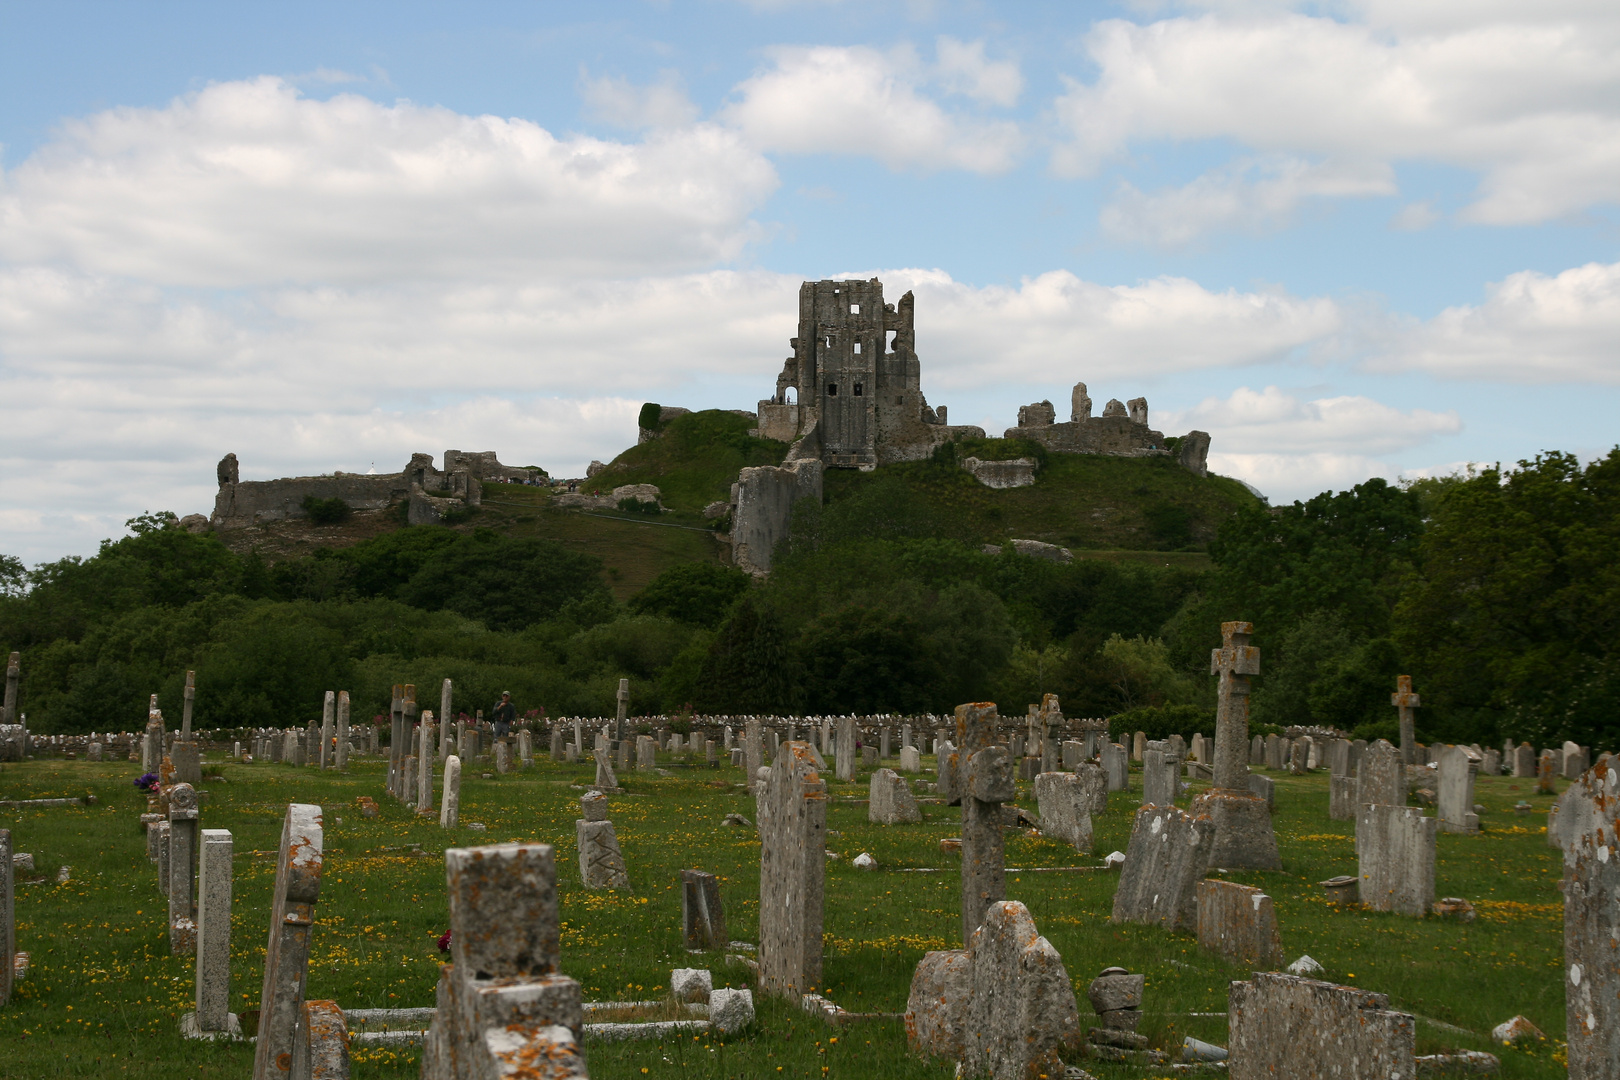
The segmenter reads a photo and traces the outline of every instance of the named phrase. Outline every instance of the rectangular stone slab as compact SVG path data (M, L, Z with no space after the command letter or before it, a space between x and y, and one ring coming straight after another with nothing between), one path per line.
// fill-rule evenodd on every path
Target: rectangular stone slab
M1145 805L1137 811L1113 904L1111 921L1158 924L1170 929L1196 929L1197 882L1204 876L1215 835L1214 824L1206 817L1198 817L1172 807Z
M1414 1017L1388 1009L1387 995L1274 972L1256 973L1251 980L1231 982L1229 994L1229 1043L1228 1075L1234 1080L1413 1080L1416 1074Z

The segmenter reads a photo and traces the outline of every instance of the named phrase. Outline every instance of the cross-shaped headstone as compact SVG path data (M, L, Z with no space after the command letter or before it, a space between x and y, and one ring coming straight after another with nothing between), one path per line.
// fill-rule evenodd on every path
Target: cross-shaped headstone
M1000 717L994 703L961 704L956 710L956 744L940 770L938 788L949 804L962 805L962 903L963 943L969 942L990 904L1005 899L1004 848L1000 816L1001 804L1015 797L1013 764L1007 747L994 744Z
M1397 691L1392 695L1391 703L1399 709L1400 746L1403 764L1417 764L1416 757L1415 722L1413 710L1420 706L1420 696L1412 691L1412 680L1410 675L1397 675Z
M620 678L617 694L617 721L615 729L615 739L622 739L627 715L630 697L629 682L628 678Z
M181 741L190 743L193 708L195 693L195 671L187 671L184 689Z
M1253 624L1245 621L1222 623L1223 647L1212 650L1211 673L1219 676L1214 763L1214 787L1247 791L1249 677L1259 673L1260 656L1259 649L1248 644L1253 631Z

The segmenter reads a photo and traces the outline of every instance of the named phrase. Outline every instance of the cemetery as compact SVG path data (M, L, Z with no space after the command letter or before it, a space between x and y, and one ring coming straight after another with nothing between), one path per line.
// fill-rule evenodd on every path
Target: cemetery
M1069 1078L1222 1074L1245 1077L1611 1076L1620 1051L1619 971L1613 959L1617 772L1584 747L1430 747L1302 736L1247 739L1246 677L1260 670L1247 623L1229 623L1210 663L1221 679L1218 732L1158 740L1067 717L1051 694L1017 718L971 703L951 717L631 717L624 683L617 717L565 718L497 740L475 723L450 723L453 687L396 686L387 725L352 724L347 692L328 693L308 727L246 732L192 731L189 705L172 731L154 700L144 732L39 737L11 724L12 758L0 765L0 1037L7 1075L100 1076L153 1070L208 1077L780 1076ZM1391 700L1403 713L1420 704L1404 682Z

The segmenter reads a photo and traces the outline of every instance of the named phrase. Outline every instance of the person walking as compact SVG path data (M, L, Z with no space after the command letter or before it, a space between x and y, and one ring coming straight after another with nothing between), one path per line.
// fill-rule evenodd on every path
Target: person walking
M508 737L512 726L516 719L516 709L511 699L510 691L504 691L498 704L494 708L491 716L494 738L499 739L504 739Z

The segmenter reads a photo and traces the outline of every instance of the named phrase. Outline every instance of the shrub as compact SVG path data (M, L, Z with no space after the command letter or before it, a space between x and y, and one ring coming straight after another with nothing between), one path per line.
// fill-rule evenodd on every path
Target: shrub
M1112 718L1110 722L1111 737L1117 740L1141 730L1149 740L1163 739L1178 733L1188 740L1195 731L1213 735L1215 728L1214 711L1191 705L1164 705L1160 706L1147 706L1126 711Z
M341 498L337 497L323 499L309 494L303 499L301 506L313 523L320 525L337 524L348 520L352 513L351 507Z
M618 500L618 506L620 511L628 513L639 513L651 515L657 515L661 513L661 506L657 500L643 501L632 496Z

